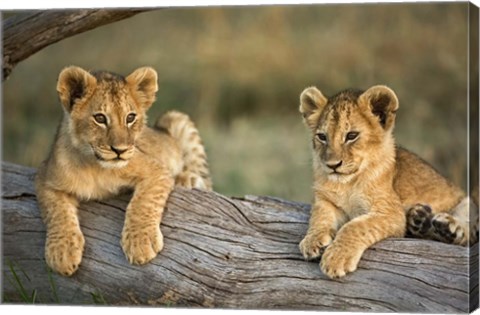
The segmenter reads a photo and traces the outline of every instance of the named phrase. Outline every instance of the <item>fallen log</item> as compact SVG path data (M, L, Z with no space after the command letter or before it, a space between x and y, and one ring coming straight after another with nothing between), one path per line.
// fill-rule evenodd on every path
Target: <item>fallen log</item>
M391 239L382 241L365 252L357 271L340 280L331 280L322 274L316 262L305 262L298 249L298 244L306 230L310 207L305 204L268 197L247 196L243 198L229 198L216 193L193 190L176 189L170 196L162 224L165 246L162 252L150 263L144 266L133 266L127 262L120 246L120 237L128 195L107 201L83 203L80 208L80 222L87 242L82 263L78 271L70 278L60 276L48 270L44 260L45 229L40 218L32 182L35 173L34 169L3 162L2 167L3 263L3 301L14 303L22 301L22 295L35 294L36 302L47 303L80 304L106 303L110 305L146 305L251 309L287 309L333 311L458 313L471 311L478 306L478 243L469 249L432 241L408 239Z

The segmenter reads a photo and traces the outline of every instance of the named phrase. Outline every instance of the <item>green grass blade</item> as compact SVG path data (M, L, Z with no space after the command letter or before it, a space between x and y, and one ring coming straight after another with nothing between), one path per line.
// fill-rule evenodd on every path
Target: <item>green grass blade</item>
M10 285L18 290L18 288L14 281L12 280L6 272L4 272L4 279L6 279L10 284ZM5 294L4 297L5 299Z
M15 270L13 263L9 260L8 260L7 264L8 264L10 271L13 276L15 282L13 284L16 288L18 291L21 297L24 302L30 302L30 300L26 291L22 283Z
M105 305L107 304L102 294L97 292L93 292L89 293L91 294L94 304L99 305Z
M60 301L58 296L56 287L54 279L53 278L52 271L47 265L47 271L49 282L51 287L54 300L56 303L60 304Z
M30 297L31 303L31 304L35 304L37 295L37 291L35 288L32 292L31 299Z
M31 279L30 278L25 271L21 267L17 265L17 267L22 273L26 279L30 282L31 282Z

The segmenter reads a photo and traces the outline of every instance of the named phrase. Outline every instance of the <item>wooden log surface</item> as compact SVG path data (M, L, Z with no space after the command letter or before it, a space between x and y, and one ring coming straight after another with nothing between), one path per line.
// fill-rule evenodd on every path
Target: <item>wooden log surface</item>
M147 9L116 10L110 9L82 9L78 10L42 10L18 14L11 17L5 20L2 25L3 31L3 81L9 76L16 64L30 56L45 47L66 38L92 29L107 24L127 18L147 10Z
M48 272L44 259L45 228L41 221L32 182L36 170L4 162L2 166L3 264L3 295L10 301L19 301L19 294L11 267L28 293L34 291L40 303L92 304L100 298L108 304L124 305L129 304L250 309L287 309L332 311L417 312L456 313L469 311L478 305L478 244L468 248L431 241L408 239L390 239L382 241L365 252L357 271L339 280L331 280L322 274L317 263L303 260L297 246L306 231L310 209L309 205L268 197L229 198L216 193L191 190L175 189L169 199L161 228L164 235L165 248L152 262L144 266L133 266L127 262L120 246L120 237L128 195L106 201L82 203L80 209L80 221L86 240L86 248L80 269L70 279Z

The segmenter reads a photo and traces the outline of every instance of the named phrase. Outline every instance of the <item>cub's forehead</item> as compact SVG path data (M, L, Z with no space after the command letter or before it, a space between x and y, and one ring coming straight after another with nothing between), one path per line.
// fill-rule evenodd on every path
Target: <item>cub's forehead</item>
M328 102L325 109L329 109L333 114L337 114L345 112L350 112L358 107L358 102L357 104L358 99L363 92L364 91L352 89L348 89L338 93L333 96L328 98Z
M97 83L95 91L90 103L92 110L108 112L115 110L121 109L126 111L130 111L134 109L134 102L130 94L130 91L127 85L127 82L123 76L107 71L95 71L90 73L97 79Z
M98 70L100 71L93 71L89 72L97 79L97 82L105 81L106 82L112 82L112 83L116 82L125 84L126 82L125 78L121 75L108 71Z
M97 84L96 93L98 97L103 98L107 101L110 101L116 103L125 101L129 94L129 92L125 78L122 76L111 72L105 71L96 71L91 73L97 80Z
M123 76L111 72L103 71L96 71L91 73L97 80L97 88L100 92L107 93L112 95L123 94L126 90L126 86L127 82Z
M319 118L318 129L326 129L342 127L345 128L349 128L353 122L357 119L360 110L357 102L358 98L363 92L359 90L353 90L349 89L341 92L329 98L327 103Z

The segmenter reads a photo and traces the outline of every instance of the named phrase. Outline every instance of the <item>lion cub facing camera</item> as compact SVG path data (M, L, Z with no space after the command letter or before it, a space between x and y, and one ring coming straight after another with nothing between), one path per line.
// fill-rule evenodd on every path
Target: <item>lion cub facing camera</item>
M364 251L376 242L389 237L403 237L407 231L417 237L433 239L455 244L466 245L477 238L478 224L470 228L470 222L477 222L478 210L460 190L440 175L429 165L411 152L395 146L392 132L399 103L395 93L386 86L375 86L365 91L347 90L327 99L316 87L307 88L300 96L300 111L306 124L313 133L314 197L308 231L298 247L306 259L321 257L320 268L330 278L340 277L355 270Z
M167 199L174 185L211 190L211 183L205 153L198 131L187 115L172 110L158 119L153 129L146 126L146 112L154 101L157 89L157 74L154 69L147 67L139 68L126 77L104 71L88 72L78 67L72 66L64 69L59 75L57 89L64 112L50 155L40 167L35 180L38 201L47 230L45 250L46 261L52 269L64 275L71 275L79 268L85 243L78 219L77 208L80 201L108 198L126 189L133 189L134 193L127 207L121 239L122 248L130 263L143 264L152 260L163 247L163 237L159 226Z

